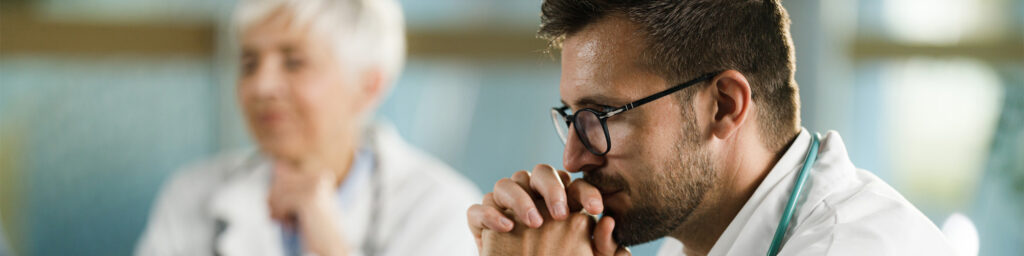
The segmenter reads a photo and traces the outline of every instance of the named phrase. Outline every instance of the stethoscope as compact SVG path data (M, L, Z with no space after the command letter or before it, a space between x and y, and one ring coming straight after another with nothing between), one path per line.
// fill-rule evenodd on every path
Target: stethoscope
M809 170L817 158L820 141L820 134L814 133L812 137L811 145L797 179L777 228L767 253L768 256L773 256L777 255L782 245L784 237L795 210L795 206L803 188L805 182L809 174Z
M368 149L373 155L373 167L371 167L371 181L372 191L370 219L364 234L364 240L362 245L363 255L371 256L376 255L377 244L376 242L377 228L380 227L380 217L383 211L382 209L384 204L382 192L383 192L383 176L378 159L379 154L374 147L369 147ZM229 173L237 173L240 171L250 170L255 168L265 160L258 150L249 155L235 170ZM217 219L217 224L216 233L214 237L218 237L225 228L226 222ZM215 249L214 255L219 255Z

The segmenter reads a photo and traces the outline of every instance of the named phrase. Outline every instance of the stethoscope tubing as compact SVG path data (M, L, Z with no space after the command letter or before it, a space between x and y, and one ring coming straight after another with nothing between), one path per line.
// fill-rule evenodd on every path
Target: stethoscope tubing
M815 133L812 136L811 146L800 171L796 182L791 193L782 216L780 220L767 253L768 256L776 256L781 248L784 237L795 210L797 201L809 174L809 169L811 168L817 157L820 144L820 134Z

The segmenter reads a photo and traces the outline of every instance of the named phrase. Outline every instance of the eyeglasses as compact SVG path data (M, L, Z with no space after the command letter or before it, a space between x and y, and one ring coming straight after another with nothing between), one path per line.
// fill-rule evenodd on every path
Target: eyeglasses
M588 108L581 109L572 114L567 114L568 106L556 107L551 110L552 121L559 136L564 145L567 142L569 131L569 127L575 127L577 136L583 144L591 153L601 156L606 154L610 149L611 143L607 123L607 119L613 116L666 96L673 93L710 79L719 74L719 72L708 73L694 79L617 108L608 109L607 111L600 111Z

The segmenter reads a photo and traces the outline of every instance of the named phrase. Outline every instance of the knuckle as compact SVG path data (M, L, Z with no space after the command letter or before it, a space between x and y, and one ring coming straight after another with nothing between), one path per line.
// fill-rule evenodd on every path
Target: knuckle
M504 187L509 185L509 183L513 183L513 181L509 178L502 178L496 182L493 189L494 191L498 191L502 189Z
M513 177L530 177L530 172L528 172L525 170L518 170L520 171L516 171L513 175Z
M490 212L486 215L488 215L487 219L491 222L499 226L500 227L502 219L504 217L503 215L496 212Z
M568 187L576 189L578 189L585 185L585 182L580 179L576 179L578 180L571 181L568 185Z
M533 169L535 172L538 171L552 171L554 170L550 165L546 164L536 164Z
M556 173L560 175L569 176L570 176L570 173L564 170L556 170Z
M524 209L527 209L534 206L533 200L531 197L527 196L516 196L514 199L515 203Z
M498 216L496 216L495 212L486 210L481 210L481 220L489 220L494 219Z
M573 230L587 230L589 227L592 220L589 216L581 214L572 214L568 221L570 226Z

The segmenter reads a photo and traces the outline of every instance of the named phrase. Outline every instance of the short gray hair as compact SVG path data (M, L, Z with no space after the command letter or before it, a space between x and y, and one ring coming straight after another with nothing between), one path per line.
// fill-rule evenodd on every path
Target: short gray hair
M331 44L342 63L356 69L351 71L359 71L366 68L379 68L383 74L386 90L389 90L397 79L405 60L406 49L404 21L400 5L394 0L240 0L236 8L233 19L234 30L240 32L264 20L277 11L286 11L293 16L293 26L306 27L332 40Z

